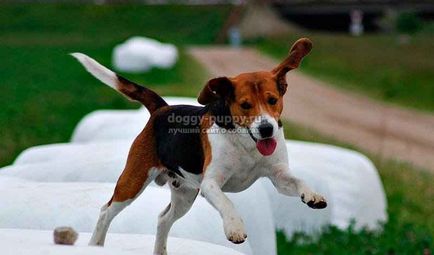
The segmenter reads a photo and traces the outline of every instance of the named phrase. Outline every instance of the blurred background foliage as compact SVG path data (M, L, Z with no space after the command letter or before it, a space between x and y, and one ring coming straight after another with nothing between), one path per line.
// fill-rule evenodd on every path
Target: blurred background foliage
M418 17L416 13L408 11L399 14L396 20L396 29L399 33L408 34L413 34L420 31L422 29L423 25L423 24L422 20Z

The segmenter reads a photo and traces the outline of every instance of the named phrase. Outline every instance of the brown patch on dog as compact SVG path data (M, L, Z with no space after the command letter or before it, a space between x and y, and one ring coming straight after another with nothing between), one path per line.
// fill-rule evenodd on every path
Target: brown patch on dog
M294 43L289 52L289 54L287 58L275 68L271 72L277 75L285 74L290 70L298 68L303 58L304 57L311 51L312 47L312 43L310 39L306 38L301 38Z
M209 114L205 114L202 119L201 121L200 128L201 129L200 138L202 142L203 151L204 155L204 159L202 175L206 172L205 171L210 163L212 159L211 146L208 138L208 134L207 131L214 123L211 118Z
M287 88L286 77L286 73L294 69L298 68L303 58L311 51L312 47L312 43L310 39L306 38L301 38L294 43L290 50L287 58L275 68L271 72L276 76L277 85L279 90L282 95L286 93Z
M278 120L283 109L282 95L280 94L277 86L275 77L272 73L263 71L265 72L243 73L231 79L234 89L234 99L230 105L231 114L238 117L233 120L238 124L245 127L250 125L254 121L255 117L265 112ZM270 99L275 101L272 105ZM246 105L248 105L249 109L246 109Z
M155 141L153 134L153 118L152 116L144 129L137 137L134 141L130 149L126 165L121 175L118 180L112 197L108 204L109 205L113 202L122 202L135 197L141 191L149 176L149 171L153 168L161 168L161 165L157 156Z
M162 107L167 106L167 103L157 94L153 91L145 87L141 86L118 75L117 74L118 82L117 87L118 91L125 95L128 99L142 103L148 110L151 114L158 109Z

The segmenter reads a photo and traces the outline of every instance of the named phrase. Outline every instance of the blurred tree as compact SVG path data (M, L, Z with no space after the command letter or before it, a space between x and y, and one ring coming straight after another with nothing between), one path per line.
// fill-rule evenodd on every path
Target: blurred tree
M418 17L416 13L407 11L409 12L403 12L398 15L396 22L396 28L399 33L406 34L413 34L419 31L422 27L422 20Z

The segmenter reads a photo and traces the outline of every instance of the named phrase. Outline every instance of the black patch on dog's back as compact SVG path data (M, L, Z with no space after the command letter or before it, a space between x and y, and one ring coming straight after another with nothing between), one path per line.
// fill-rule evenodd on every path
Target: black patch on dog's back
M203 173L204 155L200 133L202 131L200 126L202 117L209 112L215 119L218 126L229 129L234 127L231 121L231 116L228 108L224 102L216 102L204 107L185 105L181 105L169 106L169 109L163 111L158 114L154 121L154 129L156 140L157 150L157 154L162 164L170 170L183 177L179 169L180 168L190 173L197 174Z
M179 167L193 174L201 174L204 161L204 156L200 134L200 120L207 110L205 107L201 107L185 105L178 105L172 106L167 110L159 114L154 121L154 127L157 145L157 153L162 164L170 170L182 176Z

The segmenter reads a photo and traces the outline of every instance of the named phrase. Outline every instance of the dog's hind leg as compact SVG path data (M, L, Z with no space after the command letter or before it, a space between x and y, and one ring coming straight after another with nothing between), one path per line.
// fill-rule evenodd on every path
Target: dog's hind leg
M90 241L89 245L103 246L105 241L106 234L109 228L110 224L114 217L118 214L129 204L127 201L123 202L114 202L110 201L102 207L97 223Z
M167 255L167 240L169 232L174 222L183 216L189 211L193 204L196 198L199 191L200 190L192 188L185 185L181 184L176 180L172 180L168 181L171 188L171 201L164 211L159 216L157 232L154 249L154 255Z
M161 169L156 158L153 143L149 136L145 136L149 131L145 129L136 139L131 147L125 168L118 180L112 197L108 203L102 207L100 215L91 239L88 245L96 245L103 246L108 229L113 218L121 212L126 207L134 201L147 186L151 182L160 174Z
M111 200L101 208L101 212L94 231L89 244L90 245L104 246L105 238L111 222L120 212L134 201L146 187L149 183L153 181L158 174L158 169L152 169L149 171L149 175L138 192L134 195L129 198L129 194L125 194L126 184L118 181L118 183L116 186L114 194Z

